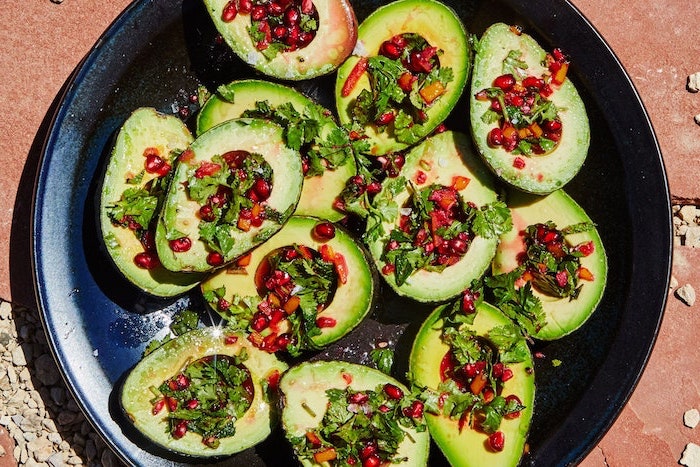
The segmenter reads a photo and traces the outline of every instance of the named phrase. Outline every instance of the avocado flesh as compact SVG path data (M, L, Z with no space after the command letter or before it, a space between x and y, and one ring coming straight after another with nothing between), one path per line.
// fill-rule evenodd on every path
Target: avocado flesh
M174 271L193 271L206 272L214 268L206 262L208 250L199 233L199 203L189 198L183 183L203 162L208 162L216 155L222 155L229 151L238 150L261 154L273 170L272 192L266 202L267 206L288 217L297 205L303 181L300 154L286 146L283 140L281 127L265 120L255 119L237 119L227 121L198 136L189 148L193 153L192 158L178 163L174 177L170 185L156 234L156 246L163 266ZM234 225L230 229L230 235L234 241L234 247L223 259L228 262L244 254L276 233L283 226L286 216L281 223L266 218L260 227L252 227L247 232L238 230ZM188 251L175 253L169 248L168 241L178 233L185 234L193 243Z
M338 70L335 90L337 111L342 125L352 125L351 105L363 89L370 89L370 82L367 72L362 76L350 94L346 98L340 94L345 82L361 56L377 56L382 43L396 35L407 33L415 33L421 36L432 46L442 49L444 53L439 58L440 66L452 69L454 76L447 86L447 92L426 109L427 120L419 125L417 132L422 137L429 135L449 114L457 103L466 84L471 66L471 56L465 28L456 14L448 6L433 0L399 0L378 8L359 25L358 32L358 43L353 53ZM370 153L377 156L391 152L406 149L407 144L396 141L392 131L380 131L376 125L367 125L364 129L371 145Z
M246 110L254 109L256 102L265 101L274 108L286 103L291 103L298 112L303 114L305 109L312 106L321 108L310 99L294 89L277 83L251 79L232 82L225 86L234 96L234 102L227 101L218 95L211 96L200 110L197 120L197 131L198 135L216 125L228 120L241 117ZM301 196L294 214L319 217L335 222L345 215L333 207L335 199L345 187L346 181L357 173L354 158L349 158L343 165L331 170L325 170L323 174L311 177L305 177ZM320 136L324 138L338 126L329 121L322 129Z
M357 22L351 3L346 0L327 0L314 2L318 15L318 27L315 38L306 46L295 51L278 53L274 58L268 59L255 47L247 29L251 26L250 14L238 14L232 22L225 22L221 19L223 10L229 0L203 0L208 12L215 26L226 42L238 56L242 60L264 74L276 78L295 81L309 79L327 74L335 70L352 51L357 39Z
M553 297L542 293L533 287L533 293L541 300L548 324L532 337L543 340L554 340L570 333L582 326L595 310L603 295L607 278L607 257L599 233L595 230L568 235L566 239L572 246L583 242L592 241L595 249L591 255L581 258L581 265L589 270L593 275L593 281L580 280L582 287L577 299ZM518 234L530 225L552 221L561 229L570 225L585 222L592 222L590 218L580 206L567 194L561 189L543 197L530 195L514 190L509 190L507 201L512 213L513 230L503 235L492 264L494 274L506 273L518 267L518 255L525 250L523 238Z
M288 439L305 435L306 431L318 427L325 413L328 400L325 390L333 388L344 389L350 387L355 390L374 390L380 384L392 383L402 389L405 395L410 393L405 386L393 378L377 370L362 365L338 361L316 361L302 363L289 369L280 380L280 388L283 403L282 416L282 425ZM410 429L399 448L397 454L398 458L407 457L407 461L394 465L411 466L427 466L430 438L427 431L420 432ZM301 463L306 466L319 465L304 459Z
M171 151L180 152L187 148L193 139L185 124L177 117L160 113L152 108L139 108L132 113L119 130L109 161L102 184L100 203L100 222L102 236L107 250L114 262L125 278L140 289L155 296L166 297L176 296L194 287L202 278L198 275L174 273L161 266L149 270L138 267L134 262L135 255L145 250L133 231L123 227L113 225L108 215L109 207L121 198L123 192L129 188L136 188L135 184L127 183L127 176L132 177L144 171L144 151L148 148L157 148L163 158L170 157ZM142 187L158 176L144 172L138 187Z
M159 446L167 450L188 456L199 457L217 457L229 455L251 447L267 438L276 419L275 409L270 405L262 383L276 373L282 374L288 367L273 355L255 348L248 340L246 333L226 331L214 326L190 331L168 342L143 358L129 373L121 389L120 400L122 409L127 417L143 435ZM203 445L201 435L191 432L179 439L173 438L167 431L167 409L163 409L158 415L153 415L151 400L155 397L150 388L157 387L176 374L189 363L208 356L219 355L238 356L244 350L249 357L242 363L249 371L253 383L254 395L249 409L235 423L236 432L233 436L221 438L217 449Z
M312 338L314 344L320 347L325 346L341 338L357 326L373 308L377 287L373 272L363 251L350 234L337 226L335 237L329 241L320 242L311 234L314 227L321 220L309 217L292 216L278 234L252 251L250 262L244 274L232 274L226 270L219 271L200 284L203 293L225 287L226 291L225 299L232 303L234 293L240 297L254 297L256 301L260 301L254 278L258 266L271 252L287 246L302 245L318 251L324 244L330 246L335 252L343 255L346 261L348 273L346 284L339 284L331 302L318 316L333 318L336 322L335 326L321 328L321 334Z
M507 365L513 372L513 377L504 383L502 395L516 394L525 407L518 418L502 420L499 430L505 434L505 443L503 451L495 452L487 448L487 435L466 426L460 431L458 420L452 420L445 416L426 413L426 419L430 435L453 467L516 466L522 456L532 416L535 396L535 380L532 357L528 356L527 361ZM440 337L442 324L438 309L424 321L415 338L409 360L409 371L413 383L420 386L436 389L441 381L440 371L442 359L449 350L449 346L443 343ZM487 337L491 328L511 324L510 320L496 308L482 301L477 307L475 319L473 325L462 325L472 329L480 336Z
M586 109L573 83L567 78L559 88L553 86L554 92L549 98L559 109L558 114L562 124L562 133L560 141L553 151L543 155L521 156L525 161L525 168L519 169L513 166L514 155L499 147L490 147L487 141L489 131L496 125L484 123L481 118L491 105L489 101L477 100L475 96L479 91L493 86L494 79L503 74L503 61L511 50L522 51L521 58L528 64L527 75L541 76L547 69L542 64L545 59L546 53L533 38L526 34L516 35L507 24L497 23L488 28L478 43L472 74L470 98L470 120L474 140L479 152L492 170L496 174L507 183L523 191L538 194L546 194L562 187L572 179L579 171L586 158L590 141L590 130Z
M470 181L465 188L459 191L465 202L473 202L479 207L498 200L498 196L494 177L473 152L471 143L468 137L462 133L447 131L435 135L425 140L406 155L405 164L399 175L413 182L418 189L435 183L451 187L455 176L467 177ZM473 240L467 252L456 264L446 267L442 272L422 270L415 271L402 285L398 286L393 274L380 274L383 278L398 294L409 297L421 302L438 302L456 296L469 286L472 280L481 277L488 268L496 250L498 238L486 238L477 235ZM396 218L390 222L384 221L382 225L385 235L367 245L379 271L386 265L381 259L390 232L399 225L399 211ZM399 209L409 200L410 194L407 189L393 197ZM415 180L418 170L426 174L426 181L419 185ZM383 196L386 185L377 197Z

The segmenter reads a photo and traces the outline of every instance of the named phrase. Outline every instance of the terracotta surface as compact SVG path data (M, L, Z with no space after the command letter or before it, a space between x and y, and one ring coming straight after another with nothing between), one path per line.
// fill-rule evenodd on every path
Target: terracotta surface
M0 4L0 52L3 64L0 68L0 93L6 101L0 119L0 204L3 214L0 218L0 298L35 307L29 268L29 228L26 220L30 213L33 180L41 141L34 138L47 123L47 111L72 71L105 29L130 1L65 0L61 5L45 0L3 0ZM611 2L607 0L576 0L575 4L598 30L621 60L642 98L658 136L668 174L672 195L687 198L700 197L697 179L700 175L700 127L693 122L693 115L700 113L700 94L691 94L685 88L687 75L700 70L700 41L696 40L700 3L671 0L639 0L632 2ZM700 428L693 430L682 425L683 411L700 405L697 377L700 369L700 355L697 351L696 337L700 324L699 304L691 308L670 297L660 335L646 371L628 404L610 431L581 465L587 466L675 465L688 441L700 444ZM674 274L680 284L690 283L700 290L700 251L677 246L674 261Z

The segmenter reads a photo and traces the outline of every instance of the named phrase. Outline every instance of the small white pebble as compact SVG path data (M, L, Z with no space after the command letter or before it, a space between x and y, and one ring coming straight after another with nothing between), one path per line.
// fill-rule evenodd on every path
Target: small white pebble
M688 443L685 448L679 461L680 464L689 467L700 467L700 446L694 443Z
M700 114L698 114L694 116L694 120L696 124L700 125Z
M687 89L691 92L696 92L700 91L700 72L696 72L688 76L687 85Z
M695 302L696 298L696 294L694 288L689 284L685 284L685 285L677 289L675 293L677 297L687 305L689 306L693 306Z
M696 427L700 421L700 411L694 407L693 409L687 410L684 414L683 419L684 425L692 429Z
M675 289L678 285L678 280L672 275L670 279L669 288L671 289Z
M98 349L94 349L92 353L94 357L98 357L99 355L99 351Z

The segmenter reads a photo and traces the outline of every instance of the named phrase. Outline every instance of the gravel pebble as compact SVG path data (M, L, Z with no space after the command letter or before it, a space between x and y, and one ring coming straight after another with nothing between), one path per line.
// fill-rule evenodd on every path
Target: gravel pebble
M683 418L684 425L690 428L695 428L700 422L700 411L695 408L685 411Z
M107 466L119 467L123 465L109 449L85 418L64 384L46 341L37 312L23 307L14 307L9 303L0 300L0 402L0 424L14 441L15 445L13 450L8 449L4 456L13 456L15 461L22 466L62 467L67 465L96 467Z
M694 443L688 443L685 448L679 461L680 464L689 467L700 467L700 446Z
M696 294L693 286L689 284L685 284L677 289L675 293L677 297L687 305L689 306L693 306L696 300Z

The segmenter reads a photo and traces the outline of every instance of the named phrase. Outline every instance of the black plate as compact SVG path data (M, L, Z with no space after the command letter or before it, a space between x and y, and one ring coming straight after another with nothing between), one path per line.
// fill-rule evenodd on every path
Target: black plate
M127 463L155 466L187 461L157 450L130 430L115 404L117 389L126 372L138 361L146 341L165 333L172 313L188 306L203 309L195 293L173 300L154 299L132 289L116 271L100 243L95 214L99 183L114 134L135 107L152 106L166 112L188 103L188 96L202 83L211 89L236 78L254 76L252 71L215 40L216 34L200 0L147 0L134 2L108 29L70 79L55 116L44 149L37 182L33 224L33 264L40 311L54 354L77 401L112 449ZM546 0L451 0L447 2L459 13L470 33L480 35L489 24L498 21L521 24L547 48L558 46L573 58L572 77L586 103L592 127L590 154L581 172L566 188L598 225L609 255L609 282L601 306L584 327L568 337L536 348L546 356L537 360L537 399L526 465L566 465L580 461L608 429L633 391L652 349L665 304L671 261L671 218L668 188L658 144L640 99L616 57L586 19L569 2ZM390 338L397 346L397 375L403 375L411 339L427 310L384 293L384 308L323 356L360 361L376 337ZM251 449L224 462L229 464L276 465L291 463L291 456L278 431L260 447ZM299 88L331 109L333 76L298 84ZM466 105L463 101L448 121L452 129L467 131ZM358 0L354 4L360 21L381 2ZM445 463L436 447L432 447L431 466ZM555 369L552 358L564 362Z

